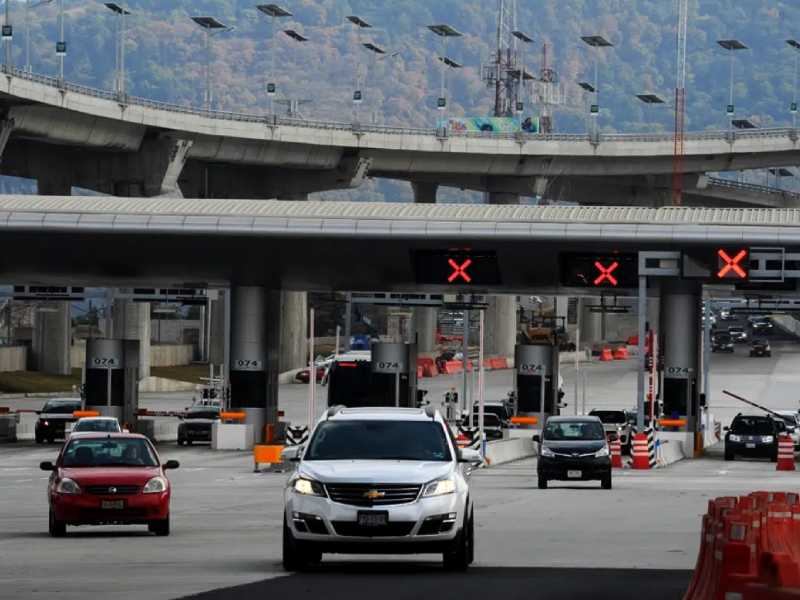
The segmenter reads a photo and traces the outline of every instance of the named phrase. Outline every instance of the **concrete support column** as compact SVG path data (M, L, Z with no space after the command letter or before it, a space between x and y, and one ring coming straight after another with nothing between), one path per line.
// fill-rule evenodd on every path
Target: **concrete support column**
M434 307L417 307L413 309L414 311L414 332L416 340L418 356L432 355L435 351L436 343L436 338L438 309Z
M598 299L589 297L581 297L579 303L580 309L579 318L579 322L581 333L581 342L589 345L601 342L603 342L602 321L602 313L591 312L591 306L598 304Z
M256 443L263 441L265 425L277 423L278 400L278 357L280 345L280 322L281 292L269 291L264 288L239 286L230 289L231 315L230 348L230 364L231 408L247 412L247 422L253 426Z
M701 289L697 284L671 281L661 288L661 326L660 345L663 350L664 364L663 409L667 417L675 415L688 417L690 431L694 431L697 424L700 374Z
M489 307L487 311L485 327L485 334L486 354L490 356L494 355L508 358L513 361L515 347L517 342L518 324L517 326L518 308L516 296L492 296L489 300Z
M413 182L411 183L414 196L414 203L436 203L438 189L439 185L437 183L427 182Z
M71 313L71 305L67 302L49 302L37 308L34 319L34 330L32 348L35 368L40 372L55 375L69 375L71 371L70 351L72 334Z
M228 333L225 327L225 303L229 301L229 290L218 290L218 295L216 300L212 300L209 311L211 320L211 328L210 339L208 340L209 348L209 361L215 365L220 365L224 363L225 357L225 337Z
M134 340L139 342L139 380L150 377L151 324L150 311L150 303L142 303L129 300L115 299L113 309L113 339Z
M307 362L308 297L306 292L299 292L281 291L280 321L280 348L279 371L283 372L305 366Z

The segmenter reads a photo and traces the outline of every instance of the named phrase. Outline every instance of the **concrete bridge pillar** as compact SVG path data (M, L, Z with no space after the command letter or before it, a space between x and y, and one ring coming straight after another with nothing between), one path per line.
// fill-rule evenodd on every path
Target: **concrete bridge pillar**
M279 371L283 372L305 366L308 360L307 350L308 297L306 292L281 291L280 320L280 348Z
M39 372L55 375L69 375L71 371L70 351L72 334L71 311L71 306L69 302L47 302L36 309L34 320L34 330L32 343L33 357L33 364Z
M517 296L490 296L485 325L485 353L490 356L506 357L513 359L515 346L517 342L518 326L517 322L518 312Z
M230 348L230 365L231 409L245 411L247 415L246 422L253 426L255 443L263 442L265 425L278 423L278 387L280 336L281 293L260 287L238 286L230 289L231 315Z
M130 300L116 299L113 306L113 326L112 339L135 340L139 342L139 380L150 377L151 324L150 313L150 303L141 303Z
M439 185L437 183L427 182L413 182L411 183L414 196L414 203L436 203L438 189Z
M211 301L209 311L210 321L209 358L211 364L218 365L224 364L225 358L225 337L227 333L225 324L226 304L229 300L229 290L217 290L217 299Z
M414 329L416 340L418 356L423 356L427 354L431 355L435 352L436 346L436 338L438 309L434 307L416 307L414 310Z

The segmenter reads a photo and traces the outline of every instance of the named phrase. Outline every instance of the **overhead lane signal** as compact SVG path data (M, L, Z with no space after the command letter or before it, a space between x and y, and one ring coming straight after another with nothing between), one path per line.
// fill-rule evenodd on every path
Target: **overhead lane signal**
M722 280L747 280L749 272L749 249L743 249L733 250L721 248L717 250L718 264L717 275L717 279Z

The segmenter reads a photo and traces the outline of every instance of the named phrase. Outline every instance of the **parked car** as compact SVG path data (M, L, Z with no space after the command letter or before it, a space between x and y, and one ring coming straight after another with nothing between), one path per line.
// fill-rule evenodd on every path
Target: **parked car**
M713 352L734 353L734 344L731 335L727 333L719 333L712 336L711 348Z
M624 452L630 449L631 441L632 443L631 434L632 429L628 418L624 410L592 410L588 415L598 417L602 423L607 437L613 434L615 434L620 442Z
M497 415L490 412L484 412L484 430L487 440L498 439L503 439L503 425L500 419ZM477 428L479 423L477 411L473 415L472 426ZM465 416L462 421L463 426L468 427L470 423L468 416Z
M484 402L484 411L485 415L491 414L496 416L499 421L502 428L509 428L511 415L506 403L501 401L495 402ZM473 420L476 420L479 411L479 407L476 403L473 407Z
M435 409L332 407L318 423L305 447L288 447L283 452L283 459L296 462L297 466L286 487L283 520L283 565L288 570L300 570L321 560L323 553L388 553L398 554L441 553L446 568L464 570L472 563L474 556L474 510L464 463L480 462L480 454L474 450L458 448L447 424Z
M612 472L609 448L602 422L595 415L582 417L552 417L548 419L542 436L534 435L534 441L538 443L539 452L538 469L538 489L547 489L549 480L574 481L600 480L603 489L612 489Z
M734 343L745 343L748 339L748 335L742 327L736 326L734 327L729 327L728 332L731 338Z
M739 414L733 420L729 428L725 428L725 461L732 461L738 456L770 458L773 462L777 461L777 443L778 427L774 418L766 415L747 416Z
M749 353L750 357L771 357L771 347L769 343L765 340L754 340L751 344L750 351Z
M178 427L177 442L179 446L185 445L191 445L195 442L211 442L213 423L220 419L221 406L217 405L198 405L189 408L184 415L181 422Z
M74 415L75 411L80 411L82 407L81 400L76 398L54 398L48 400L38 412L38 417L35 427L35 441L39 444L46 442L52 443L57 439L65 439L67 424L75 423L78 419Z
M121 525L144 524L156 535L165 536L170 534L170 507L171 485L164 471L180 467L177 461L162 463L152 443L144 435L123 433L98 433L84 433L71 439L63 446L55 463L41 462L40 468L51 473L48 484L49 530L51 537L64 537L68 526L117 524Z

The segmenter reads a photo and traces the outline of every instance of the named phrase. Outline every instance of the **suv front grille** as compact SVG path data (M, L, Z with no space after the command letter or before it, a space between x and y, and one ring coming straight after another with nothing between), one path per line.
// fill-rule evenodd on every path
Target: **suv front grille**
M376 527L362 526L355 522L333 521L332 524L338 536L353 537L399 537L408 536L411 532L415 524L414 522L390 522L383 526Z
M375 506L383 506L412 503L418 498L422 486L411 484L326 484L326 489L331 500L338 503L356 506L370 507Z
M111 484L109 485L95 485L87 486L84 488L87 493L95 495L131 495L139 493L139 486L131 485L115 485ZM113 488L116 491L109 491Z

